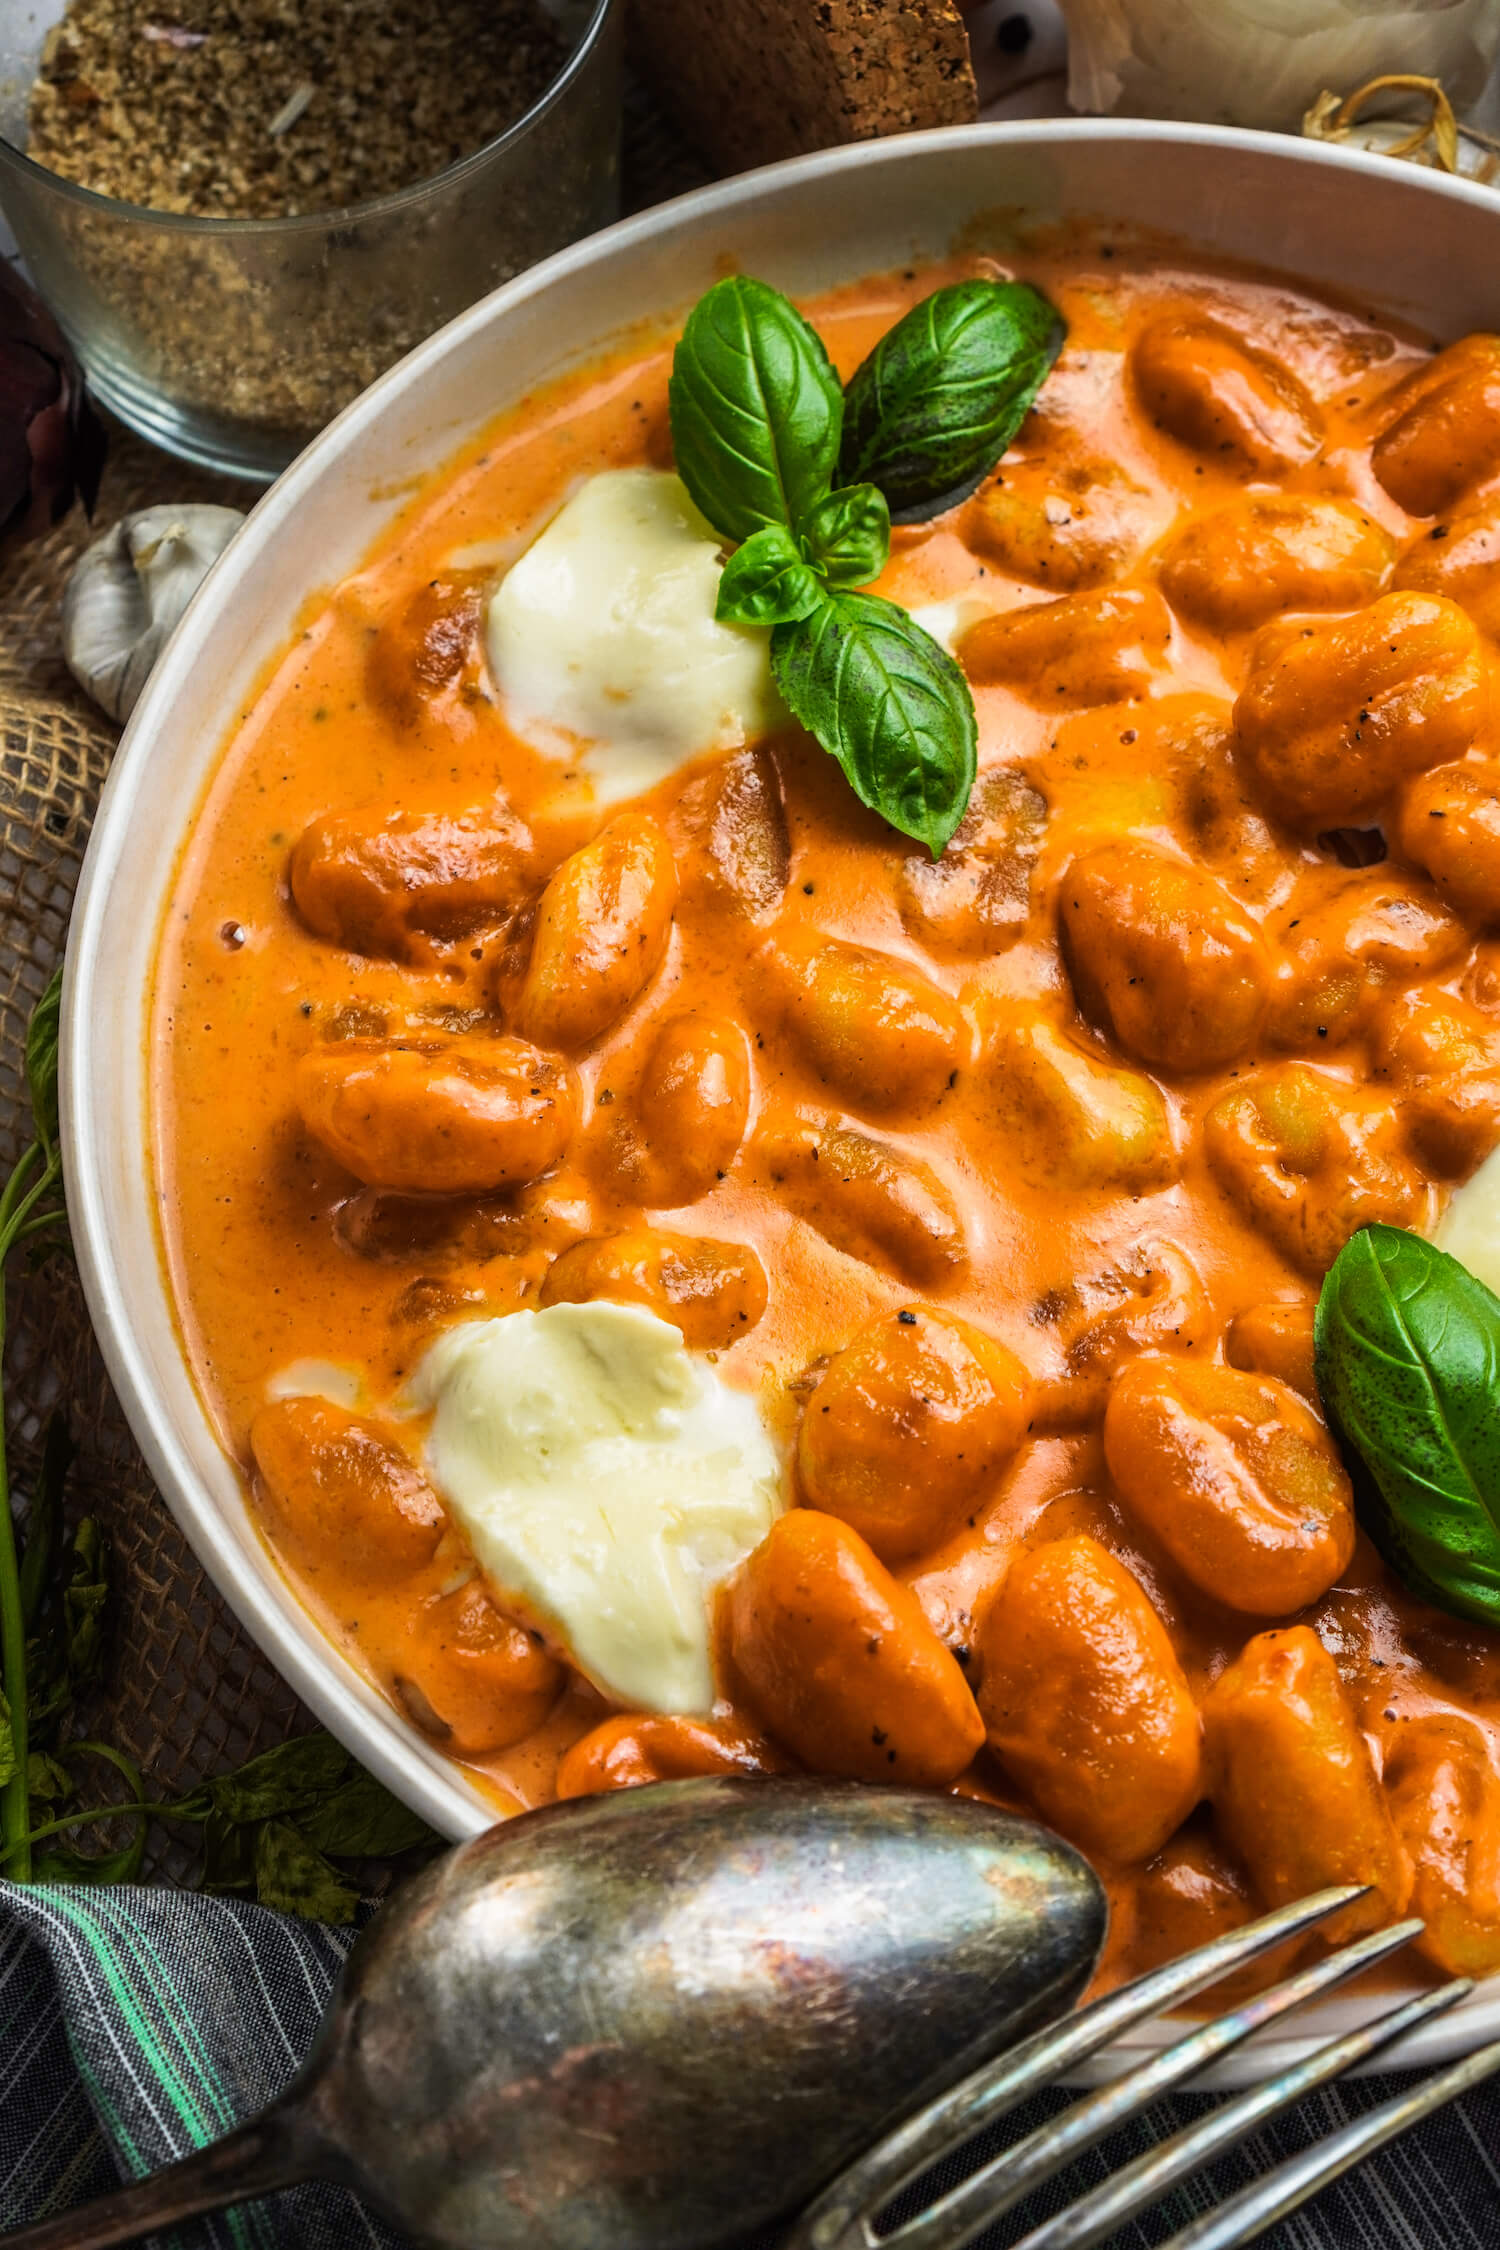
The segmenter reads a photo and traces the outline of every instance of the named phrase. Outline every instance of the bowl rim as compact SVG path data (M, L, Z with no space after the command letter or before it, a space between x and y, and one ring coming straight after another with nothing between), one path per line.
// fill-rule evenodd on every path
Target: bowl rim
M1252 150L1290 167L1340 171L1500 216L1495 192L1464 179L1403 165L1365 150L1230 127L1136 119L1046 119L951 127L812 153L689 192L576 243L499 287L425 340L340 413L262 497L190 604L125 730L96 815L69 925L60 1043L61 1126L69 1213L86 1301L110 1379L157 1486L198 1559L253 1641L302 1700L380 1779L450 1836L470 1835L492 1818L459 1768L391 1719L389 1708L359 1678L305 1607L279 1612L266 1591L226 1565L223 1514L189 1456L186 1436L156 1388L146 1347L131 1325L131 1280L110 1239L106 1127L119 1124L119 1103L100 1096L90 1064L94 978L102 969L114 878L155 733L208 651L219 592L243 585L263 551L292 532L293 519L326 467L449 352L519 312L556 283L644 245L682 222L729 218L769 185L890 170L940 147L1046 149L1062 142L1162 143L1221 152ZM1382 2070L1447 2059L1500 2033L1499 1975L1458 2007L1381 2057ZM1267 2039L1193 2083L1206 2087L1250 2084L1307 2056L1316 2039L1292 2034ZM1081 2076L1116 2075L1184 2029L1180 2017L1140 2027ZM140 1115L130 1161L154 1210L155 1187L146 1158L146 1116ZM176 1317L172 1343L200 1400ZM187 822L172 820L179 850L188 836ZM136 1019L144 1056L149 1023ZM154 1277L173 1303L165 1271Z
M42 164L0 132L0 174L8 165L33 192L51 193L116 221L134 222L203 239L253 239L261 243L356 226L394 215L459 184L525 138L566 97L590 63L612 19L622 11L626 0L592 0L592 12L562 67L531 106L501 132L436 172L395 191L315 212L256 218L167 212L102 193Z

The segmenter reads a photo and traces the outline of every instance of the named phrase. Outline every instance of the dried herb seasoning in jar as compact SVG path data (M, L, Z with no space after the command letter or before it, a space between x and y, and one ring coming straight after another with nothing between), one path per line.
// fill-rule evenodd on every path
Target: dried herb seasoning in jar
M48 38L31 98L28 155L98 193L162 212L233 218L271 218L330 211L408 187L482 147L521 117L558 73L568 48L538 0L364 0L73 0Z
M17 69L0 88L0 206L37 283L78 353L95 394L136 430L183 457L260 482L269 481L331 417L412 347L487 291L618 215L622 0L154 0L73 0L49 30L18 0Z

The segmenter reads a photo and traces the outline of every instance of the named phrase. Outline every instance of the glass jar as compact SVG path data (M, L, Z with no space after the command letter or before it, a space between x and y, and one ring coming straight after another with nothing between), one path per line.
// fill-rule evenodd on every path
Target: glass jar
M47 31L61 12L59 0L0 0L0 204L33 279L68 336L99 399L133 429L174 454L229 475L269 482L334 414L415 344L498 284L618 215L622 0L542 0L572 46L561 72L538 102L510 129L426 182L336 211L281 219L233 220L158 213L100 195L32 162L25 154L27 104Z

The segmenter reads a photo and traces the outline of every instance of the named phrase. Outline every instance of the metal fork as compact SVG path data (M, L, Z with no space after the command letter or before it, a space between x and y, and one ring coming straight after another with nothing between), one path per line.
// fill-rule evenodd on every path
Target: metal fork
M877 2223L904 2189L1029 2097L1067 2077L1123 2033L1318 1923L1365 1893L1357 1887L1327 1890L1261 1918L1139 1978L989 2062L900 2125L850 2167L808 2208L781 2250L959 2250L1073 2160L1267 2026L1400 1949L1422 1930L1421 1920L1407 1920L1341 1947L1218 2018L1195 2028L990 2159L918 2213L881 2229ZM1256 2129L1469 1994L1473 1980L1460 1979L1395 2004L1180 2131L1026 2233L1010 2250L1088 2250ZM1407 2128L1500 2069L1499 2040L1360 2117L1297 2155L1173 2235L1159 2250L1226 2250L1248 2243Z

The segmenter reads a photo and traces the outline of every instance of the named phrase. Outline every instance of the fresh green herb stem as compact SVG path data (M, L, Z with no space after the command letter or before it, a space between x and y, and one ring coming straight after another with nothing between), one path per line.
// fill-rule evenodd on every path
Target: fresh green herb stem
M61 1215L38 1207L58 1187L62 1173L57 1129L57 1074L61 973L59 969L50 980L27 1026L26 1067L35 1136L22 1152L0 1194L0 1367L3 1363L6 1323L5 1265L17 1243ZM13 1878L26 1882L31 1876L27 1646L27 1618L11 1499L2 1384L0 1380L0 1683L6 1699L12 1771L0 1794L0 1845Z
M0 1677L7 1705L14 1770L0 1794L0 1837L4 1860L16 1881L30 1881L31 1869L29 1822L26 1638L20 1583L19 1562L9 1496L3 1424L0 1417L0 1657ZM0 1314L0 1336L3 1332L3 1318Z
M0 1660L0 1680L8 1708L14 1771L0 1796L0 1841L14 1880L29 1881L31 1874L27 1764L29 1747L26 1630L17 1543L12 1512L4 1415L0 1410ZM6 1321L5 1263L18 1241L59 1215L50 1212L33 1217L36 1205L59 1183L60 1164L55 1150L48 1158L35 1140L22 1153L0 1197L0 1355L4 1348Z

